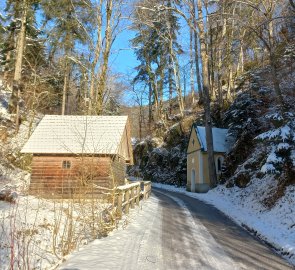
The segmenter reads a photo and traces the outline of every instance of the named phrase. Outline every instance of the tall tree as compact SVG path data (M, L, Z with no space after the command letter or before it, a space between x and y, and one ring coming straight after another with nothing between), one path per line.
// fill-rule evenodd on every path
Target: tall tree
M208 58L209 60L207 48L208 44L208 37L205 28L206 22L206 18L204 15L204 8L202 2L202 0L198 0L197 5L199 21L198 26L200 41L200 50L202 62L202 77L203 81L202 90L204 98L205 123L206 137L207 148L208 158L209 174L210 182L211 186L215 186L217 183L217 178L215 166L214 155L213 143L212 126L211 113L210 104L209 81Z
M92 46L94 53L93 59L91 63L91 72L90 93L89 100L90 98L89 111L90 114L101 114L103 111L105 102L104 98L107 91L107 87L109 67L109 61L113 44L119 34L122 30L122 19L124 16L128 17L128 14L124 13L123 7L126 3L121 0L116 1L110 0L97 0L95 11L96 15L95 23L96 29L96 38L94 43Z
M82 1L78 0L55 0L49 1L43 0L41 2L44 12L45 23L52 26L47 34L49 37L52 52L62 51L63 57L64 80L63 84L61 114L67 114L67 103L69 92L69 88L72 69L72 65L75 61L76 57L75 52L76 45L79 43L83 45L87 42L88 36L87 26L91 23L92 13L92 4L90 0L86 0Z
M171 8L173 3L171 0L165 0L160 2L168 9L160 9L154 10L153 7L158 3L151 1L139 1L135 10L136 15L134 19L133 28L137 33L136 37L132 41L134 46L137 48L136 51L137 56L141 63L141 65L137 68L139 72L136 79L140 78L145 79L151 90L153 103L156 113L156 118L160 120L164 119L163 109L164 89L168 82L170 109L171 110L172 95L174 90L177 96L180 113L182 114L184 109L182 91L180 83L180 77L178 59L178 55L182 53L181 47L178 43L177 39L177 35L179 28L178 20ZM166 80L167 74L168 76L168 80Z
M19 1L9 0L6 4L6 12L9 13L11 12L12 16L9 16L11 21L9 24L8 29L10 30L8 34L8 41L6 44L6 56L5 61L6 66L5 68L7 73L3 75L5 80L9 79L8 78L8 72L12 62L14 63L13 65L14 74L13 75L13 84L11 97L9 103L9 111L16 114L15 118L16 132L18 132L20 120L20 108L19 103L21 92L21 88L23 88L22 79L22 74L26 44L26 38L30 36L31 33L28 30L32 25L35 21L35 13L34 6L39 2L36 0L23 0ZM14 62L12 54L14 51Z

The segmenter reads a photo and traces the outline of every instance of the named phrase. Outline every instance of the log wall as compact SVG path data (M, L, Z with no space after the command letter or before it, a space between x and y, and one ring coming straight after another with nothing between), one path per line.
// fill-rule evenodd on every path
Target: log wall
M117 186L123 185L125 184L126 170L126 163L124 159L121 157L117 156L115 157L114 157L111 164L114 182L114 186L116 187Z
M109 156L83 157L67 156L54 156L34 155L32 161L32 170L30 186L30 193L43 196L68 198L78 194L83 195L108 193L115 183L121 184L125 177L125 162L118 159L120 158L113 158ZM63 161L69 161L72 166L69 168L63 168Z

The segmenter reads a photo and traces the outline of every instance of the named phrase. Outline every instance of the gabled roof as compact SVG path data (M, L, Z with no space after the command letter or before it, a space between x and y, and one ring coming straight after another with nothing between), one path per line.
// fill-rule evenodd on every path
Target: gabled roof
M229 143L227 139L227 137L228 129L214 128L212 128L213 142L213 146L214 152L227 152L229 149ZM195 126L195 130L202 149L203 151L207 151L207 145L206 136L205 127L201 126Z
M23 153L46 154L117 154L127 124L128 118L127 116L77 116L45 115L38 125L29 139L21 151Z

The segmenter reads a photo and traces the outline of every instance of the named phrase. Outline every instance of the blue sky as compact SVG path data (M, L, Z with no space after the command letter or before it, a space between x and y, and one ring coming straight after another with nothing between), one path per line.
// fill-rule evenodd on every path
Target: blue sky
M117 37L113 45L109 61L110 69L115 73L120 73L124 75L128 75L128 80L134 77L136 72L135 67L139 65L139 61L137 59L131 44L130 40L135 36L135 32L130 30L130 20L124 20L122 27L125 27L125 30L120 33ZM184 53L179 59L179 63L182 70L185 75L186 72L186 81L187 89L189 89L189 66L187 65L189 61L188 51L189 49L189 30L187 25L184 19L180 18L179 22L181 27L179 37L178 35L178 40L182 47ZM0 12L2 11L6 1L0 0ZM41 20L41 16L38 12L37 17L38 24ZM183 81L184 75L180 75ZM186 69L183 67L186 66ZM128 18L128 16L125 17Z
M129 41L134 37L135 33L127 28L127 30L121 32L116 39L113 45L111 54L110 61L109 61L111 69L115 72L127 74L133 73L135 67L140 64L137 60L133 50ZM184 21L180 20L182 25L182 29L181 34L179 38L179 42L186 47L185 42L186 44L188 40L187 31ZM5 1L0 0L0 13L2 13L5 6ZM179 64L181 65L188 61L184 57L185 60L181 59Z
M112 70L116 72L123 73L129 73L134 72L134 67L135 67L140 64L137 60L133 50L130 44L130 40L134 37L134 32L130 31L131 30L127 30L123 32L117 37L117 38L114 43L110 60L110 65Z
M128 74L131 72L134 72L134 68L139 65L139 63L136 58L134 51L131 46L130 41L134 36L136 32L129 30L125 30L119 35L114 43L112 48L112 52L110 62L111 69L117 72ZM184 55L180 59L180 65L182 66L188 63L189 59L188 60L189 40L189 30L187 25L184 20L180 20L180 26L181 24L180 34L178 38L179 42L182 46L184 51Z

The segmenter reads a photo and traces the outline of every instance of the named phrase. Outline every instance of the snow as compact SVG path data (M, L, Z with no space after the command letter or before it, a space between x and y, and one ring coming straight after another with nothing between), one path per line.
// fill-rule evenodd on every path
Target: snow
M133 182L139 181L143 181L143 178L139 177L131 176L127 176L127 179L130 181L135 181Z
M154 153L164 156L168 156L169 154L168 150L166 148L158 147L159 148L154 148L152 152L153 153Z
M157 196L151 196L148 200L143 202L142 209L137 208L132 210L128 216L128 220L132 220L125 229L121 227L117 230L112 232L109 237L96 240L89 245L81 248L80 250L69 255L64 263L58 269L113 269L217 269L221 270L226 269L245 269L240 263L236 263L224 250L221 244L217 242L206 227L192 215L183 200L169 195L167 196L182 208L181 216L175 215L176 221L168 230L165 223L163 203ZM164 237L171 237L170 242L166 247ZM174 231L180 230L177 238L173 236ZM178 218L182 219L181 225ZM196 249L196 247L202 247L202 249ZM186 253L181 252L185 248ZM182 249L178 249L181 244ZM189 233L182 230L190 231Z
M271 119L279 121L283 121L284 119L282 115L280 115L282 114L277 112L275 113L274 113L267 115L266 116L267 119Z
M269 163L280 163L282 162L282 158L277 156L275 152L275 147L268 156L266 162Z
M57 269L85 269L89 270L104 269L118 269L118 264L120 265L120 269L130 269L130 265L134 265L138 259L140 267L136 269L145 269L144 264L147 254L145 248L146 246L150 247L148 254L156 257L160 262L161 250L160 242L152 236L152 230L156 227L157 229L161 227L161 220L159 217L159 203L157 198L150 198L144 205L145 209L144 211L140 208L131 209L129 215L121 223L122 226L110 233L108 237L95 240L89 245L81 247L79 250L71 254L66 257L66 262ZM150 242L152 239L153 245L143 245L148 241ZM138 249L136 245L142 243ZM142 224L146 224L145 225L143 229ZM134 260L134 256L136 256L136 260Z
M277 150L288 149L290 149L291 148L290 144L286 143L279 143L277 147Z
M90 228L85 221L85 216L89 215L90 219L91 203L74 203L69 200L49 200L38 198L32 196L20 195L15 204L0 201L0 261L1 269L10 269L11 258L13 253L14 257L12 260L15 267L27 265L29 269L48 269L57 265L64 256L78 247L87 244L92 238ZM107 205L97 203L95 209L95 215L99 216L107 206Z
M282 141L288 140L286 139L290 138L292 132L291 128L287 125L284 126L276 129L268 131L261 134L254 139L258 139L263 140L268 139L270 140L276 138L283 140Z
M137 138L133 137L131 139L131 145L134 146L135 146L137 142Z
M276 181L268 175L261 179L253 179L247 187L243 189L237 187L227 188L221 185L205 194L193 193L187 191L183 188L168 185L153 183L153 187L186 194L188 196L201 200L214 206L218 209L223 212L238 224L255 233L258 237L272 245L277 252L281 254L291 263L295 266L295 186L291 186L287 187L285 194L275 205L273 208L269 209L263 205L263 201L270 194L265 191L274 192L276 185Z
M128 116L100 116L56 115L45 115L23 148L21 153L55 153L66 154L70 153L103 154L116 154L126 126Z
M273 164L265 163L267 164L265 164L261 167L261 171L262 173L266 173L270 172L272 173L276 173L277 171Z
M291 134L291 129L290 127L286 125L287 126L282 127L281 130L281 137L283 141L287 140L290 136Z
M219 152L227 152L229 148L229 146L227 142L227 135L228 131L227 129L213 128L212 129L213 141L213 145L214 151ZM205 127L198 126L197 125L195 129L198 137L198 139L204 151L207 151L206 134Z
M9 100L11 93L11 92L6 89L1 88L3 87L3 85L2 80L0 80L0 114L1 118L10 120L11 116L8 111L8 103L7 101Z

